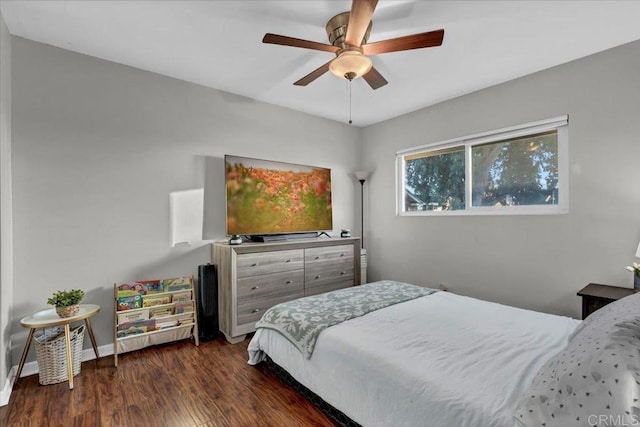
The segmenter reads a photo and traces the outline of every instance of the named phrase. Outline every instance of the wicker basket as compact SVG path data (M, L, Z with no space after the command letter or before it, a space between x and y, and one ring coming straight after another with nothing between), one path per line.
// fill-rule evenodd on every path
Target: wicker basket
M57 328L51 333L46 331L35 338L35 342L39 372L39 383L42 385L56 384L61 382L68 381L67 365L64 330ZM81 360L85 326L81 325L79 327L72 329L70 335L71 351L73 363L73 373L74 377L80 373L81 367Z

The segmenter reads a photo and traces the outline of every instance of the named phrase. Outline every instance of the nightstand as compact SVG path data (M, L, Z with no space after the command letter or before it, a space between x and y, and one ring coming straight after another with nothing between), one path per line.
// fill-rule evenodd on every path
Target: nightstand
M633 295L636 291L633 289L614 286L590 283L576 294L582 297L582 318L585 319L588 315L610 303L629 295Z

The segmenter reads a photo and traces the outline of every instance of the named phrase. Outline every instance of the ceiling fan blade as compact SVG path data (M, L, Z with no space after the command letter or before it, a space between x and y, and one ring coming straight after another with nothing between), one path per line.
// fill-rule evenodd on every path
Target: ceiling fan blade
M387 81L373 66L370 71L362 76L372 89L377 89L387 84Z
M294 85L301 86L305 86L312 82L322 75L329 71L329 67L331 60L305 76L294 83Z
M363 45L362 48L364 55L372 55L415 49L438 46L442 45L444 34L444 29L406 36L381 41Z
M265 43L273 44L296 47L336 53L340 48L335 46L330 45L312 41L301 39L285 36L275 34L267 33L263 38L262 42Z
M349 19L345 41L346 44L359 47L362 43L363 39L372 17L378 0L352 0L352 4Z

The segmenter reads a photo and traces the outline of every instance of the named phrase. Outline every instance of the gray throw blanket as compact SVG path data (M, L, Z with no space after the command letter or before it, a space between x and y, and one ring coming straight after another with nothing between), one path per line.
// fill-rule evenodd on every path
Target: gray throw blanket
M269 309L257 323L256 328L267 328L275 330L282 334L304 354L307 359L311 357L319 334L326 328L385 307L431 294L438 291L433 289L392 281L380 281L364 285L351 287L318 295L306 297L279 304Z

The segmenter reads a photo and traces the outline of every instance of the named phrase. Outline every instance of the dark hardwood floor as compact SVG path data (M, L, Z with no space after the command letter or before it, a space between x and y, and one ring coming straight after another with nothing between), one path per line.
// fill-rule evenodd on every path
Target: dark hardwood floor
M13 388L9 404L0 409L0 426L333 426L332 422L303 397L285 385L262 364L256 367L247 365L247 341L233 346L220 337L217 341L203 343L198 347L187 341L149 348L139 351L120 355L118 368L113 367L113 356L103 357L98 361L83 362L80 374L74 378L74 389L69 391L67 382L45 386L39 385L37 375L22 378Z

